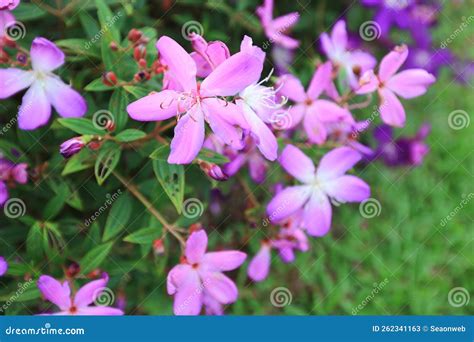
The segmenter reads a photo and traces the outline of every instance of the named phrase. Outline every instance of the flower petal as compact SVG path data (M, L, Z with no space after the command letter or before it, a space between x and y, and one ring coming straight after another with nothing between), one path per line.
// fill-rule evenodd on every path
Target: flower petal
M304 104L297 104L293 106L291 106L288 110L288 112L290 116L290 119L287 126L286 123L284 127L286 129L291 129L297 126L301 121L305 115L307 106Z
M405 61L408 55L408 48L404 45L402 46L398 46L396 47L382 59L379 69L378 76L381 82L384 82L394 75Z
M180 264L175 266L174 266L168 274L167 279L167 291L169 295L171 295L175 294L178 288L182 285L184 280L186 280L188 273L192 271L192 267L190 265L186 264Z
M78 310L76 314L78 315L87 316L113 316L124 315L124 312L120 309L108 306L98 306L94 307L83 307L79 309Z
M127 106L127 111L132 119L139 121L158 121L165 120L178 114L178 99L179 95L173 90L163 90L157 93L153 93L133 102Z
M174 306L173 310L175 315L198 315L200 312L202 307L203 287L201 281L197 272L193 270L187 274L186 278L178 289L174 297Z
M100 279L92 281L86 284L80 288L77 292L74 297L74 305L77 307L85 307L94 302L100 295L103 292L108 281L108 276L107 276Z
M316 172L318 180L324 181L336 178L342 175L347 171L353 167L361 158L360 153L349 147L340 147L332 150L323 156L320 162Z
M9 97L18 92L28 87L32 84L34 80L34 76L33 72L14 68L9 68L5 69L0 69L0 99L4 99Z
M307 91L309 97L314 100L318 98L325 89L327 89L331 81L332 65L330 61L328 61L318 67L313 76Z
M220 271L231 271L239 267L245 260L247 256L245 253L238 251L230 250L232 251L226 251L205 253L204 257L203 262L209 265L213 270Z
M23 97L21 107L20 105L18 116L18 124L20 129L27 130L33 130L47 123L51 115L51 105L47 98L46 94L40 82L34 82Z
M291 74L286 74L278 78L277 85L279 89L278 94L287 98L295 102L304 102L307 96L304 88L300 80L295 76Z
M397 74L392 77L387 81L386 86L395 93L400 96L407 99L416 97L422 95L426 92L428 87L436 81L435 77L433 75L422 69L408 69L410 70L405 70Z
M280 156L279 161L283 168L291 175L300 181L304 183L309 183L314 179L315 173L315 167L311 159L304 154L301 150L296 147L292 145L287 145Z
M336 49L341 50L341 51L346 49L348 39L347 36L346 24L344 20L340 20L338 21L337 21L333 28L331 32L331 38L333 43L336 48Z
M267 278L270 269L271 257L271 248L268 244L264 243L257 254L253 257L250 263L247 271L248 275L253 281L258 282L262 281Z
M333 180L323 183L323 188L326 193L332 198L341 203L350 202L360 202L370 197L370 187L361 179L357 177L350 175L344 175Z
M65 56L63 52L52 42L45 38L38 37L33 40L30 52L31 61L33 69L38 71L49 72L53 71L59 67L64 64Z
M68 310L71 305L70 292L69 284L66 281L62 284L58 281L50 276L46 275L41 275L38 280L37 285L44 298L58 306L62 310Z
M3 181L0 181L0 207L3 206L3 205L8 199L9 198L8 189L6 185Z
M168 158L168 163L173 164L187 164L192 162L201 149L204 141L205 126L203 114L200 107L198 105L194 105L187 113L181 117L174 131L174 136L171 142L171 152Z
M273 198L267 206L267 213L268 217L271 222L277 223L291 215L303 206L308 199L311 191L309 186L292 186L284 189L274 196Z
M208 240L206 232L204 230L200 230L192 233L189 237L186 243L185 254L187 260L189 264L200 263L206 251L207 247Z
M313 105L309 107L308 106L306 114L304 117L303 126L310 142L320 145L326 141L327 137L327 131L324 124L320 119L320 115L315 105Z
M379 109L383 122L389 125L397 127L404 127L406 117L404 108L400 101L392 91L386 88L379 89L380 102Z
M201 275L203 280L203 284L206 291L208 293L215 299L222 304L228 304L232 303L236 301L238 297L238 290L234 282L229 278L223 274L219 272L207 272Z
M379 85L379 81L375 74L374 74L373 70L368 70L363 74L359 80L359 84L357 89L356 87L355 93L360 95L372 93L378 89Z
M48 99L60 116L65 117L82 117L87 111L87 104L85 100L78 92L68 85L64 83L57 77L48 77L45 82L45 92Z
M311 195L310 199L304 208L304 225L306 228L309 235L316 236L322 236L326 234L329 230L331 225L332 209L328 198L320 191L316 191Z

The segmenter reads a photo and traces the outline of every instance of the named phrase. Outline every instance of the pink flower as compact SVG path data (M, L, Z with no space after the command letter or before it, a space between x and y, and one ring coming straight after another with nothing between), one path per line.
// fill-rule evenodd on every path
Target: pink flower
M341 20L337 21L332 30L330 35L323 33L320 38L321 40L322 49L326 55L332 62L334 66L344 70L348 78L349 84L354 87L357 85L357 77L367 70L373 69L376 63L375 57L359 50L349 51L348 48L348 39L345 21Z
M113 315L123 315L123 311L119 309L107 306L91 306L92 303L98 299L107 288L105 287L108 281L108 276L105 272L102 278L88 283L83 286L71 297L71 290L67 281L61 283L50 276L46 275L40 276L37 285L45 299L51 302L60 308L60 312L53 314L56 315L102 315L106 316Z
M29 87L22 100L18 115L18 123L20 128L24 130L32 130L44 125L49 121L51 114L51 106L53 106L59 114L64 117L81 117L87 112L87 104L82 96L68 85L62 82L58 76L51 72L64 64L64 53L53 43L47 39L38 37L34 39L31 48L30 53L32 64L32 70L23 70L15 68L0 69L0 99L5 99L22 90Z
M379 68L378 75L374 75L372 69L366 72L359 81L360 87L357 91L358 94L364 94L371 93L377 90L380 100L379 110L383 121L389 125L399 127L404 127L406 115L402 105L396 95L406 99L417 97L424 94L429 86L434 83L436 79L433 75L422 69L412 69L406 70L396 73L407 58L408 54L408 48L404 45L396 47L382 59Z
M4 257L2 256L0 256L0 277L6 274L6 273L8 269L8 264Z
M299 46L299 42L285 34L293 26L299 21L299 14L296 12L290 13L273 19L273 0L264 0L264 4L262 6L258 7L256 12L259 17L266 35L270 40L270 41L289 49L294 49Z
M238 148L241 144L242 132L234 126L246 127L248 126L239 108L233 103L219 99L218 97L233 96L246 87L259 79L263 66L263 60L252 51L242 51L225 60L215 69L199 85L196 80L197 67L191 56L176 42L167 36L162 36L156 44L161 58L168 67L167 76L174 85L175 90L169 89L151 94L130 104L127 108L129 115L134 119L140 121L161 121L180 114L174 137L171 143L171 152L167 162L175 164L184 164L192 162L203 145L205 133L205 121L208 122L213 132L227 144Z
M174 267L169 273L167 279L167 290L169 295L174 295L174 313L177 315L198 315L201 311L203 304L207 306L211 305L210 311L218 311L219 306L229 304L235 302L238 296L238 290L234 282L221 272L235 270L243 263L246 257L245 253L238 251L206 252L208 241L207 235L204 229L191 234L186 243L184 262Z
M223 62L230 57L230 53L228 48L224 42L218 41L207 42L204 38L197 34L193 34L191 37L191 41L194 51L190 54L196 64L197 68L197 76L202 77L206 77L218 66Z
M249 264L248 270L247 271L248 275L253 281L258 282L262 281L267 278L269 273L271 261L271 243L268 241L262 241L261 247L259 251L252 259Z
M359 178L345 173L361 159L361 155L353 149L348 147L337 148L324 155L316 169L312 161L300 150L292 145L287 145L278 160L285 170L303 184L287 187L276 195L267 206L267 213L272 222L280 222L303 208L303 225L312 236L323 236L330 230L332 213L330 199L339 203L350 202L359 202L368 198L370 194L370 187Z
M19 5L20 1L21 0L0 0L0 10L10 10L10 11L14 9Z
M8 200L9 196L7 184L12 184L14 183L23 184L27 183L28 177L27 169L28 165L24 163L15 164L9 160L0 157L0 207Z
M325 125L331 122L338 122L344 120L352 119L351 113L346 109L329 100L319 99L320 95L328 88L332 81L331 74L332 70L332 66L330 62L326 62L317 68L314 74L307 91L305 91L299 79L290 74L280 77L279 82L282 86L279 90L279 94L288 98L295 103L289 110L291 117L291 128L303 121L303 125L310 142L318 144L322 144L326 141L327 133Z

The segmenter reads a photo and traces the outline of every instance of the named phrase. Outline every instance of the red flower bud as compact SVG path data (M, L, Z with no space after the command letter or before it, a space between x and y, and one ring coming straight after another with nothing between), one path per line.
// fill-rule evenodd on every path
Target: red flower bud
M164 254L165 250L164 244L162 239L157 239L153 241L153 247L154 253L155 255L159 255Z
M111 42L109 46L112 51L116 51L118 50L118 46L117 43L113 42Z
M146 47L143 45L139 45L135 47L134 50L133 54L134 58L137 62L146 57Z
M128 34L128 40L132 42L137 42L142 36L142 32L134 28L130 30Z
M117 78L114 72L110 71L109 72L105 72L102 76L102 81L105 85L109 86L113 86L117 84Z

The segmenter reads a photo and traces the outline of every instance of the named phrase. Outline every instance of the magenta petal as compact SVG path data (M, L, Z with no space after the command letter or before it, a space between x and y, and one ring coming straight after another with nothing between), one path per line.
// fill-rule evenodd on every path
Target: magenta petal
M318 179L324 181L336 178L342 175L347 171L353 167L361 158L360 153L349 147L340 147L332 150L323 156L320 162L316 173Z
M315 167L311 159L304 154L301 150L296 147L292 145L287 145L280 156L279 161L283 168L291 175L300 181L304 183L310 183L314 179L315 175Z
M0 99L4 99L9 97L18 92L28 87L32 84L34 80L34 76L33 72L14 68L9 68L5 69L0 69Z
M238 297L238 290L234 282L222 273L218 272L207 272L202 274L203 284L206 291L215 299L222 304L228 304L232 303L236 301Z
M171 295L175 294L178 288L182 285L188 274L192 269L190 265L186 264L181 264L174 266L168 274L167 279L167 291L169 295Z
M17 183L22 184L26 184L28 180L28 171L27 173L28 164L24 163L20 163L20 164L15 165L12 170L12 176Z
M314 100L318 98L323 91L328 88L332 80L331 77L332 70L332 66L331 62L326 62L318 67L314 74L307 91L309 97Z
M353 202L360 202L370 197L370 188L364 181L357 177L350 175L344 175L333 180L323 183L323 189L330 197L335 199L338 203Z
M61 283L55 279L47 275L41 275L38 280L37 285L43 296L47 300L53 303L58 306L62 310L68 310L71 305L70 292L69 284L67 282Z
M98 298L105 288L108 281L107 277L101 279L95 280L88 283L81 287L77 292L74 298L74 305L77 307L85 307L94 302Z
M198 154L202 147L204 141L205 125L202 111L198 105L194 105L187 113L180 118L174 132L174 136L171 142L171 152L168 158L168 163L173 164L186 164L191 163Z
M178 43L168 36L163 36L157 41L156 46L160 55L160 59L168 66L167 74L172 80L180 85L183 91L190 91L196 89L196 76L197 70L196 65L192 58Z
M395 93L400 96L407 99L416 97L424 94L427 90L428 86L434 83L436 79L433 75L422 69L408 69L410 70L405 70L397 74L392 77L386 82L386 86Z
M408 55L408 50L406 46L397 46L389 53L383 58L380 64L378 75L381 82L387 81L390 77L394 75L405 61Z
M209 266L212 270L221 271L231 271L239 267L245 260L247 255L245 253L238 251L224 251L220 252L214 252L206 253L204 257L203 262Z
M311 191L309 186L292 186L284 189L277 194L273 198L267 206L267 214L270 221L275 222L279 222L292 214L302 207L307 201L310 195L310 191Z
M129 104L127 108L127 111L132 119L139 121L159 121L167 119L178 114L178 99L179 95L173 90L163 90L157 93L153 93L146 96Z
M387 124L391 126L400 127L404 127L406 117L404 108L400 101L392 91L386 88L381 88L383 89L379 89L380 103L379 110L381 115L381 119Z
M31 61L33 69L37 71L49 72L54 70L64 64L65 56L63 52L52 42L47 39L40 37L38 37L33 40L30 52Z
M291 74L287 74L280 77L279 78L277 83L279 88L278 94L287 98L295 102L303 102L307 99L306 93L303 86L301 82L298 78Z
M7 262L3 256L0 256L0 277L5 275L8 269L8 264ZM1 188L0 191L0 205L2 204L1 199ZM0 189L2 185L3 184L5 183L1 182L0 182Z
M78 309L77 314L77 315L90 316L113 316L124 315L123 311L117 308L106 306L97 306L95 307L82 307Z
M51 115L51 105L47 98L46 94L40 82L37 81L33 83L29 90L23 95L22 103L19 109L18 118L18 124L20 129L27 130L33 130L47 123Z
M204 96L234 96L248 86L258 81L263 68L263 61L260 61L258 57L252 54L244 52L239 52L230 57L218 66L201 84L201 94Z
M298 12L292 12L287 14L286 14L276 18L273 20L271 25L274 30L278 32L280 32L280 36L283 32L287 31L298 22L299 18L300 17Z
M197 76L200 77L206 77L211 73L212 69L212 68L208 61L202 57L199 53L193 51L190 55L194 61L196 65L197 69Z
M2 181L0 181L0 207L7 201L9 197L7 185Z
M358 51L352 51L350 55L350 63L354 66L356 66L360 68L362 73L363 73L374 68L377 62L375 58L371 54L356 50Z
M87 111L87 105L85 100L78 92L55 76L47 78L45 82L45 92L48 99L60 116L65 117L82 117Z
M326 195L319 191L314 191L310 199L304 208L304 225L306 228L309 235L316 236L321 236L325 235L329 231L331 224L332 209L329 200Z
M199 263L203 257L206 251L208 240L206 232L204 230L200 230L192 233L189 237L186 243L185 254L188 263L192 264Z
M258 282L262 281L267 278L270 269L271 257L271 247L267 244L263 244L259 251L253 258L250 263L247 271L248 275L253 281Z
M186 278L178 289L174 297L174 308L173 310L175 315L198 315L201 311L203 299L203 286L197 272L193 270L187 274Z

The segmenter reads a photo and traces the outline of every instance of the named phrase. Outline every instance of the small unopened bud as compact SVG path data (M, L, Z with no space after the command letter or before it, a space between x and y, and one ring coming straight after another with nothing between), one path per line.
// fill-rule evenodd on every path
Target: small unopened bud
M101 147L102 143L103 142L97 141L92 141L87 145L89 149L93 150L97 150Z
M206 175L215 180L220 181L224 181L228 180L229 176L221 169L221 167L216 164L212 163L210 163L200 160L198 163L201 169L202 170L203 170Z
M95 269L86 275L87 278L91 279L95 279L103 275L102 271L98 268L96 269Z
M67 268L65 273L68 278L74 278L80 271L80 265L77 263L76 262L72 262Z
M157 239L153 241L153 250L155 255L160 255L164 254L165 250L163 240L161 239Z
M146 81L144 80L149 80L151 77L149 73L145 71L140 71L134 75L134 79L139 82Z
M145 68L147 67L147 63L145 59L143 58L141 58L138 62L139 67L144 69Z
M110 120L107 120L106 125L105 123L105 128L108 132L112 132L115 131L116 126L115 125L114 121Z
M21 64L24 65L26 65L27 61L28 60L26 55L23 53L18 53L16 57L17 61Z
M110 71L109 72L105 72L102 76L102 81L105 85L109 86L113 86L117 84L117 78L114 72Z
M75 137L68 140L67 140L60 145L60 153L63 157L67 159L80 152L87 142L85 140L83 136L79 136L81 137Z
M139 45L134 48L133 56L134 58L137 62L146 57L146 47L143 45Z
M116 42L111 42L109 46L112 51L118 51L118 46Z
M130 30L128 34L128 40L132 42L137 42L142 36L142 32L134 28Z
M196 232L203 229L203 228L202 224L198 223L194 223L189 226L189 233L192 234L190 233Z

